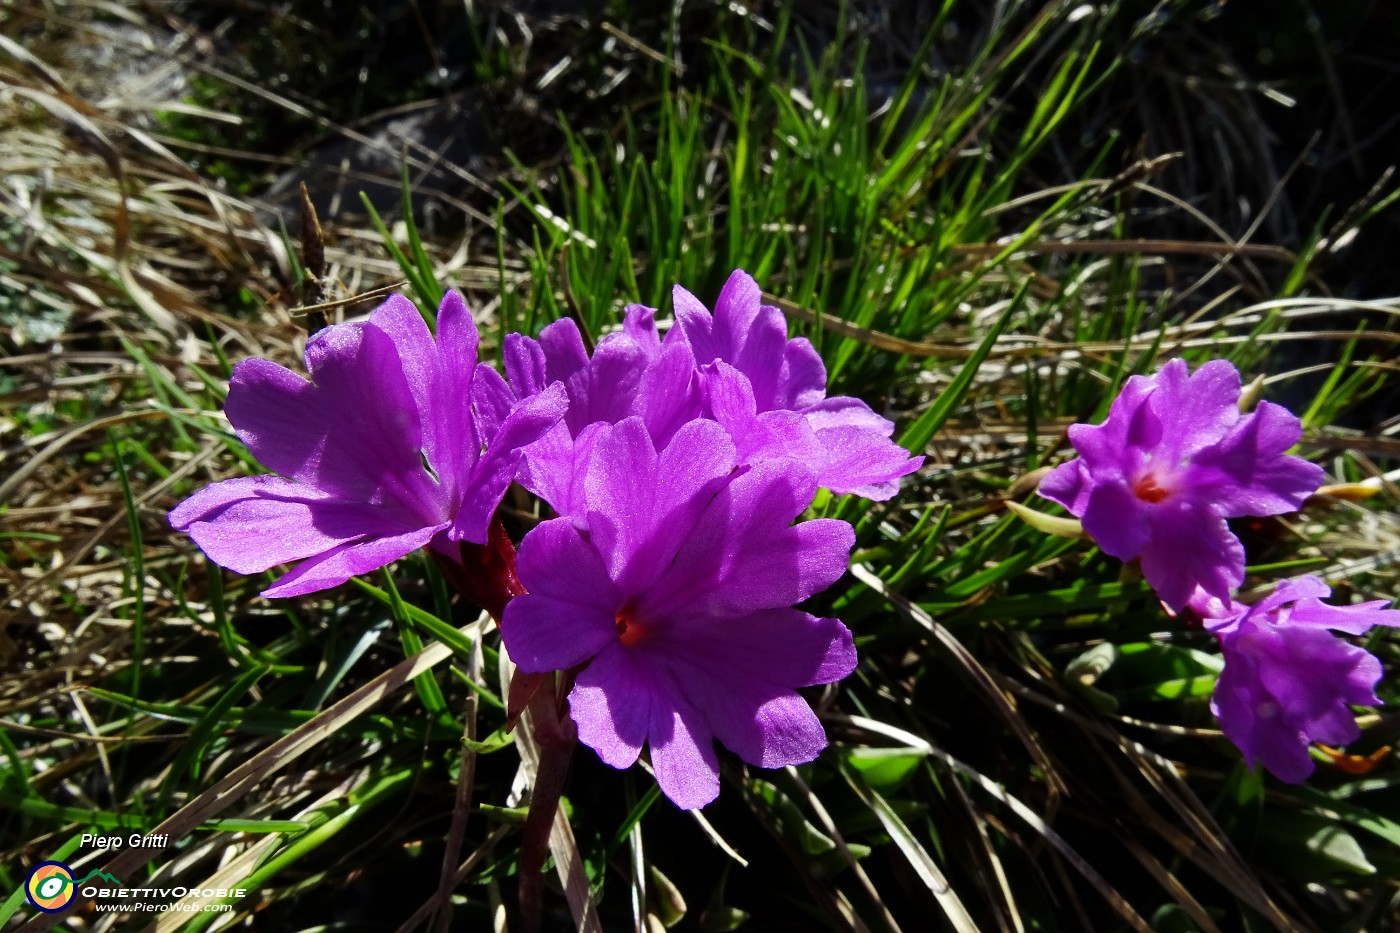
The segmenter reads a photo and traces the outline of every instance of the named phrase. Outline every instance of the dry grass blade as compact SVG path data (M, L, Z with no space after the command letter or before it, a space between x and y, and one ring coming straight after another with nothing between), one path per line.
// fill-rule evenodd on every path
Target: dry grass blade
M932 749L930 753L952 769L971 778L984 790L1006 806L1052 845L1061 857L1070 863L1100 894L1105 900L1138 933L1152 933L1152 928L1144 918L1134 910L1127 900L1046 822L1025 804L1005 792L998 784L938 749Z
M859 730L895 739L906 746L936 759L953 771L970 779L1039 834L1094 887L1111 907L1134 929L1144 933L1151 933L1151 926L1112 885L1107 882L1081 855L1042 818L1026 805L1006 792L999 784L918 736L888 724L858 716L833 716L831 720L845 723Z
M871 570L863 564L852 564L851 574L878 593L903 613L927 630L954 658L979 688L1025 747L1043 773L1052 801L1064 791L1064 786L1048 756L1017 711L1011 699L990 674L946 628L934 620L928 613L899 593L893 591Z
M1197 899L1190 893L1189 889L1164 866L1143 846L1135 840L1130 832L1123 831L1117 836L1123 844L1144 867L1163 887L1189 915L1201 933L1220 933L1220 929Z
M210 889L235 889L275 850L282 837L281 833L270 833L263 836L233 857L222 863L215 872L197 885L191 886L191 893L176 903L190 906L190 910L175 909L162 913L150 930L154 933L177 929L189 921L191 913L198 912L196 905L201 906L216 903L218 898L201 896L198 892ZM342 797L347 787L342 784L302 808L291 819L303 820ZM159 873L174 875L174 865L167 865Z
M954 929L962 933L979 933L979 928L931 856L885 799L858 775L852 774L849 769L844 769L847 781L889 834L908 862L936 899Z
M859 341L875 348L915 357L946 358L963 359L971 356L974 351L972 347L966 347L953 344L938 344L910 341L876 330L857 325L835 315L817 312L786 299L764 292L763 300L779 308L792 317L805 322L815 324L834 334Z
M1186 857L1199 863L1241 899L1252 906L1283 931L1298 928L1298 922L1284 913L1263 888L1205 807L1171 764L1124 737L1110 732L1110 738L1137 768L1159 800L1165 800L1192 835L1188 838L1171 822L1160 817L1151 808L1147 799L1132 789L1116 767L1109 769L1124 790L1123 796L1138 816L1156 829L1159 835ZM1170 787L1162 775L1170 775L1174 787Z
M165 419L169 415L156 409L122 413L94 420L71 428L55 438L38 453L30 457L9 476L0 486L0 504L4 502L48 460L76 439L86 433L136 421Z
M151 835L166 835L179 839L235 803L265 779L288 765L299 756L333 735L347 723L366 712L382 700L411 683L414 678L451 656L451 649L439 642L399 663L261 751L152 830ZM104 871L122 877L132 874L162 850L133 848L124 852L102 866ZM27 931L47 930L64 918L59 914L44 914L33 918L20 929Z
M457 868L452 877L451 887L455 888L481 863L490 855L496 845L517 828L511 825L503 825L495 828L478 848ZM397 933L408 933L428 921L434 911L438 909L438 900L436 892L399 926Z
M577 929L583 933L603 930L593 902L584 865L571 826L562 807L556 807L549 842L550 851L554 858L557 871ZM532 736L532 723L528 709L522 714L521 721L515 732L521 759L521 769L532 786L539 767L540 751Z
M1100 755L1101 770L1112 778L1115 784L1114 799L1125 802L1136 818L1179 853L1264 916L1280 930L1294 929L1299 925L1274 902L1202 802L1170 762L1106 725L1070 710L1064 698L1047 697L1008 681L1006 685L1021 697L1052 709L1084 731L1086 742L1097 745L1101 739L1129 760L1152 792L1150 801L1110 759ZM1171 809L1176 820L1164 818L1151 806L1151 800L1163 800ZM1167 877L1153 875L1160 881L1167 882ZM1169 884L1166 890L1176 895ZM1203 730L1207 736L1217 733Z
M472 793L475 777L476 753L470 745L476 738L477 700L475 694L466 698L463 741L452 816L446 843L436 903L439 930L448 930L451 919L451 894L455 884L455 866L460 852L471 807Z
M996 885L995 897L1000 898L996 904L998 924L1004 932L1014 929L1015 933L1024 933L1025 927L1001 859L997 853L987 829L986 815L976 807L961 782L953 781L948 783L962 805L976 831L983 854L991 868ZM986 889L992 887L983 876L982 881Z
M803 793L808 807L818 820L822 828L836 844L851 869L891 930L900 930L899 925L885 904L874 884L858 860L851 851L842 834L818 795L812 792L795 767L789 765L786 770L790 778Z

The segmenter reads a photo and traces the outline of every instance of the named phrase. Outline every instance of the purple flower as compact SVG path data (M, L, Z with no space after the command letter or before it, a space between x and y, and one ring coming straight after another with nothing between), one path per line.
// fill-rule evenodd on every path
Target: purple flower
M590 425L614 424L631 415L642 419L655 444L664 447L680 426L700 416L720 421L738 444L742 463L771 459L796 460L815 473L818 486L884 501L896 493L900 478L918 469L924 458L911 456L890 439L894 426L856 398L826 398L826 371L818 354L806 339L788 339L785 319L777 308L762 305L759 287L749 275L736 270L721 293L713 316L692 294L677 286L674 295L677 324L662 338L656 329L653 310L637 305L628 307L622 331L603 337L590 358L575 323L565 319L545 327L538 341L516 335L507 338L504 354L509 384L496 386L501 405L528 396L556 380L565 383L571 406L564 422L528 451L521 483L549 502L560 515L574 515L578 508L576 476L587 458Z
M1283 453L1301 437L1300 421L1283 407L1262 401L1248 416L1239 412L1240 376L1228 361L1210 361L1189 376L1185 361L1170 360L1155 377L1131 376L1101 426L1072 425L1068 436L1081 457L1056 467L1040 484L1041 495L1066 507L1106 553L1125 561L1140 558L1143 574L1168 608L1181 610L1198 586L1223 601L1243 581L1244 551L1225 519L1242 516L1267 516L1296 510L1323 480L1322 469L1300 458Z
M281 563L302 562L263 594L267 596L293 596L324 589L386 564L430 543L463 540L484 544L491 517L514 476L522 448L559 421L567 404L561 386L548 387L512 409L490 408L488 419L473 417L478 333L460 295L449 291L438 310L436 340L412 303L400 296L391 297L365 321L324 328L309 340L304 357L314 383L264 358L241 361L233 371L225 411L241 440L263 464L280 474L231 479L208 486L177 506L168 517L173 528L187 532L213 561L243 574L259 573Z
M786 321L778 308L762 304L760 287L746 272L735 270L718 296L713 316L694 295L677 285L672 293L677 326L701 369L706 392L713 410L715 394L751 393L754 419L773 413L795 413L815 438L788 456L802 461L816 474L818 485L842 494L853 494L883 502L898 492L899 478L918 469L925 458L913 456L890 439L895 426L853 397L826 398L826 370L811 342L803 338L787 339ZM749 457L781 455L786 446L757 445ZM727 427L737 436L738 416L749 417L748 412L736 410Z
M1251 607L1197 593L1190 605L1203 618L1207 629L1219 637L1225 662L1211 704L1226 736L1240 749L1252 769L1257 761L1282 780L1296 784L1312 774L1314 765L1307 748L1313 742L1345 746L1361 733L1349 706L1379 704L1374 688L1383 674L1380 661L1364 650L1334 636L1332 630L1360 636L1375 625L1400 626L1400 611L1385 609L1389 601L1376 601L1343 607L1324 604L1320 599L1330 595L1330 588L1316 576L1305 576L1279 583L1271 594Z
M580 482L585 528L567 517L544 522L525 536L517 556L517 575L529 593L508 603L501 626L503 641L521 672L532 673L583 667L568 698L580 738L616 769L629 767L647 743L661 789L682 808L702 807L718 795L719 775L715 738L750 763L769 768L810 761L826 746L824 730L797 688L840 680L852 671L857 661L850 632L838 620L812 616L791 607L833 583L846 569L854 535L847 522L820 519L791 525L815 492L810 475L785 461L767 461L736 469L736 448L721 426L709 420L694 420L682 426L658 453L640 416L598 427Z

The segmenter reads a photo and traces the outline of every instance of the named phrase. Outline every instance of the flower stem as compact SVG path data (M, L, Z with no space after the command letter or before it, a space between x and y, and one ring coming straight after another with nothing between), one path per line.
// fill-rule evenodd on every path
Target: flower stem
M529 808L523 831L519 871L519 897L523 930L527 933L537 933L541 929L544 889L542 868L549 851L555 815L567 778L573 751L577 743L576 730L568 714L566 682L572 677L561 677L555 689L538 690L530 700L527 719L539 753Z
M555 814L566 782L577 734L568 712L567 696L573 677L551 673L527 674L515 671L509 690L508 726L512 728L523 713L539 755L522 839L519 872L519 893L522 927L527 933L536 933L541 929L544 891L542 868L548 855ZM499 516L492 519L486 544L461 543L460 557L437 549L431 551L449 582L465 598L482 607L501 626L506 603L526 591L515 573L515 548Z

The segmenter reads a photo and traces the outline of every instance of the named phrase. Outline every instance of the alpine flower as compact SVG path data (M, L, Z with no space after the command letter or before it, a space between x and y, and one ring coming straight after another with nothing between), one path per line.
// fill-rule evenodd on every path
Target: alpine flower
M431 544L451 555L449 541L485 542L491 517L515 475L522 448L558 422L568 404L561 386L545 386L537 395L505 410L490 405L487 418L474 415L478 331L459 293L449 291L438 309L436 339L411 301L393 295L364 321L326 327L309 339L304 356L312 381L260 357L239 362L232 373L225 411L238 436L261 463L280 474L236 478L209 485L176 507L168 517L173 528L188 533L213 561L243 574L260 573L278 564L301 561L262 595L274 597L295 596L331 587Z
M501 625L503 642L522 673L580 669L568 700L579 738L615 769L634 764L645 744L662 791L683 809L703 806L719 794L719 764L713 743L717 739L746 762L770 768L811 761L827 745L823 727L797 688L837 681L855 669L856 657L851 634L839 620L813 616L792 607L836 581L846 570L854 537L850 524L835 520L791 521L809 504L815 488L811 475L786 461L766 461L738 468L735 446L719 424L698 418L681 426L659 452L640 416L598 426L580 480L583 520L556 517L527 533L518 551L516 571L527 592L507 603Z
M1360 635L1377 625L1400 626L1400 611L1386 609L1387 600L1338 607L1321 602L1332 590L1315 575L1280 582L1271 594L1251 607L1197 593L1190 605L1202 618L1206 628L1219 638L1225 663L1215 688L1211 706L1226 736L1240 749L1251 768L1258 762L1283 781L1297 784L1310 775L1315 767L1307 749L1312 742L1343 746L1361 735L1349 705L1371 706L1380 703L1374 689L1382 674L1381 662L1363 649L1338 638L1332 632Z
M565 420L528 451L520 482L566 516L580 508L576 479L595 437L589 427L639 416L655 444L663 447L681 426L698 417L720 421L736 442L743 464L768 459L792 459L815 473L817 486L884 501L896 493L900 479L924 463L890 440L894 426L855 397L826 397L826 370L809 341L787 338L786 322L778 308L762 305L759 287L745 272L735 271L722 291L713 316L694 296L678 285L673 292L677 323L662 338L655 324L655 310L636 304L627 309L622 330L603 337L589 356L577 326L567 318L547 326L536 340L518 335L507 336L503 354L509 383L495 380L499 406L532 395L555 381L564 382L571 404Z
M1242 545L1227 525L1229 517L1274 515L1296 510L1324 479L1321 468L1286 452L1301 436L1300 420L1284 407L1264 401L1249 415L1239 412L1240 376L1232 364L1219 360L1208 362L1189 375L1184 360L1170 360L1156 376L1131 376L1101 425L1071 425L1068 437L1080 456L1055 468L1040 482L1039 494L1068 508L1105 553L1124 561L1139 558L1143 575L1170 610L1181 610L1199 587L1209 595L1226 601L1243 580L1245 558Z
M816 349L804 338L787 339L786 321L778 308L762 304L760 288L752 277L737 269L722 288L712 315L696 297L678 285L672 294L677 326L697 362L712 410L716 393L738 394L742 400L726 426L739 437L739 423L753 439L749 457L786 455L807 463L822 487L883 502L897 493L901 477L917 470L923 462L890 439L895 426L856 397L826 397L826 369ZM805 428L813 436L803 449L785 439ZM797 423L779 421L789 412L798 416ZM762 425L766 417L777 424Z

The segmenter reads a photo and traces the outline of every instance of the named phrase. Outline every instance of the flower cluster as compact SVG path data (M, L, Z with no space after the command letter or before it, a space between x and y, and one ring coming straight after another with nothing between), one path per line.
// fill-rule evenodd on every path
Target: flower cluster
M505 339L504 360L509 383L496 385L501 407L536 396L554 382L564 383L571 403L567 415L546 437L527 448L520 482L566 517L580 512L583 468L603 426L637 416L657 447L664 447L682 426L699 417L721 424L736 445L739 466L773 459L812 474L818 486L882 501L896 494L900 478L918 469L924 458L914 457L890 439L894 426L856 398L826 396L826 371L818 354L807 339L788 339L784 318L778 308L762 305L759 287L745 272L735 271L722 290L713 315L690 293L677 285L673 297L677 323L661 338L656 327L654 310L637 305L627 308L623 329L600 340L590 359L575 322L566 318L543 328L538 341L515 333Z
M1198 593L1191 606L1219 639L1225 662L1211 704L1227 737L1242 751L1251 768L1257 760L1280 779L1297 784L1314 770L1306 748L1314 741L1341 746L1358 738L1361 732L1348 705L1378 705L1375 687L1383 673L1379 660L1361 648L1333 636L1333 631L1360 636L1376 625L1400 626L1400 611L1386 609L1388 601L1375 601L1342 607L1321 602L1332 590L1315 575L1280 582L1272 593L1250 607Z
M533 528L521 541L499 618L504 645L524 675L563 671L575 680L567 701L580 738L614 767L626 768L647 744L661 790L683 808L703 806L718 794L717 739L747 762L770 768L810 761L826 746L825 731L797 689L844 679L857 664L851 634L842 623L793 608L843 575L855 538L849 523L833 520L796 521L820 487L885 500L922 462L889 439L894 426L857 399L826 396L826 371L810 342L787 338L786 322L745 273L735 272L711 313L684 289L675 289L676 324L662 337L651 308L629 307L622 330L601 340L591 355L571 320L549 325L537 340L512 333L503 349L506 376L477 360L477 330L460 296L449 292L438 311L435 337L411 302L396 295L363 322L326 327L309 341L305 355L311 382L265 359L244 360L233 372L225 413L255 457L278 473L214 483L182 503L169 515L217 563L248 574L299 561L264 594L290 597L330 587L425 547L462 569L463 543L485 545L500 533L492 517L513 480L540 496L559 516Z
M1240 413L1240 375L1228 361L1209 361L1190 375L1183 360L1172 360L1154 377L1130 377L1101 425L1073 424L1068 435L1079 457L1055 468L1040 482L1039 494L1068 508L1104 552L1125 561L1138 560L1144 576L1170 611L1192 610L1219 639L1225 662L1211 705L1227 737L1240 748L1251 767L1258 761L1284 781L1299 782L1313 771L1307 749L1313 741L1342 744L1360 735L1348 704L1373 705L1382 667L1376 657L1330 633L1361 634L1376 625L1400 625L1400 612L1385 610L1385 601L1338 608L1320 602L1331 590L1315 576L1280 582L1274 592L1253 606L1236 603L1232 594L1244 581L1245 554L1226 520L1244 516L1269 516L1296 510L1321 484L1324 472L1315 465L1285 452L1301 438L1300 421L1284 407L1262 401L1249 415Z
M1284 454L1301 438L1301 424L1286 408L1264 401L1248 416L1239 411L1240 375L1228 361L1209 361L1189 376L1184 360L1171 360L1155 377L1131 376L1100 426L1073 424L1068 435L1080 457L1057 467L1040 484L1041 495L1068 508L1105 553L1124 561L1139 559L1144 576L1169 609L1182 610L1198 588L1225 600L1244 579L1244 549L1227 525L1227 518L1276 515L1296 510L1322 483L1322 469L1302 459Z
M365 321L325 328L309 339L304 356L312 382L269 360L254 358L235 365L224 411L242 441L259 461L281 475L234 478L203 488L169 513L172 527L188 533L213 561L241 573L259 573L281 564L302 562L263 594L274 597L296 596L328 588L427 546L450 551L449 541L485 542L488 525L515 474L523 448L559 421L568 405L562 387L552 387L496 418L482 418L483 369L477 366L478 332L460 294L449 292L438 311L436 340L412 302L394 295Z
M856 658L850 633L838 620L813 616L790 607L832 584L846 569L855 535L846 522L818 519L792 525L816 491L811 476L772 460L739 471L735 444L717 422L698 418L683 425L661 451L656 449L641 417L601 426L581 472L580 515L549 520L527 534L518 553L517 572L528 593L508 603L502 623L502 639L522 672L541 672L584 665L568 698L580 738L613 767L627 768L647 742L660 788L682 808L702 806L718 794L719 770L713 747L714 737L750 763L772 768L812 760L826 744L822 727L795 688L838 681L854 669Z

